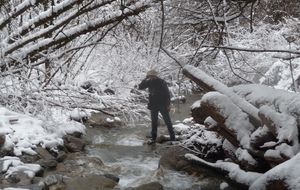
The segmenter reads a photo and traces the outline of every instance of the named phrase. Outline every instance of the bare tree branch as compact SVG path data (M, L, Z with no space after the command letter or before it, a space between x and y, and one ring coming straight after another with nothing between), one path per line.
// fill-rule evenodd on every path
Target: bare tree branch
M217 46L203 45L203 47L213 48L226 49L239 51L252 52L267 52L271 53L272 52L283 53L300 54L300 51L294 50L277 49L254 49L238 47L228 46Z

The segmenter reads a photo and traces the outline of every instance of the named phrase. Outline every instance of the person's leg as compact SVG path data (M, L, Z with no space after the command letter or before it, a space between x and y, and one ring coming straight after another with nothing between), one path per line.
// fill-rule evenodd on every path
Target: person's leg
M168 112L167 108L161 108L160 111L161 115L162 115L169 132L171 141L175 141L176 140L174 131L172 123L170 118L169 111Z
M158 110L157 108L152 106L151 111L151 120L152 128L151 133L153 141L154 140L156 140L157 136L157 131L158 115Z

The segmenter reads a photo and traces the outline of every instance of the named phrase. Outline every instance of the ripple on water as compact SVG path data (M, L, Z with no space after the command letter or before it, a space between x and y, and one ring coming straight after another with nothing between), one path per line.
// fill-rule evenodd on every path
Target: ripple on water
M117 145L132 146L143 146L143 144L145 140L143 139L138 139L140 138L136 135L129 135L131 136L123 137L116 142Z
M118 184L118 188L136 187L142 184L144 184L152 182L157 181L156 177L155 176L158 166L157 164L159 160L159 158L152 157L145 158L142 156L135 158L128 158L120 159L119 162L111 163L109 164L110 168L114 171L118 171L119 173L120 180Z

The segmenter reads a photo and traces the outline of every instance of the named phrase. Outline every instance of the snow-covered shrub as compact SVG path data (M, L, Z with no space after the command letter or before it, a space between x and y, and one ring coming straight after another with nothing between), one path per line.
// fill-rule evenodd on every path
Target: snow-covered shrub
M211 158L216 160L220 159L224 159L224 153L222 147L223 141L224 139L215 132L205 130L204 126L197 124L195 124L191 126L189 131L185 131L187 132L183 135L185 139L182 143L183 146L188 148L195 152L198 155L203 158L207 158L207 159Z

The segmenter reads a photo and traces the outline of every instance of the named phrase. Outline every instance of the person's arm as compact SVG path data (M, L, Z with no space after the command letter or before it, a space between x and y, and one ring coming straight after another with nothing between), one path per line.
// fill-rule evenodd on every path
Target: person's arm
M149 80L150 79L147 78L143 79L141 83L138 85L138 89L141 90L145 89L149 87Z

